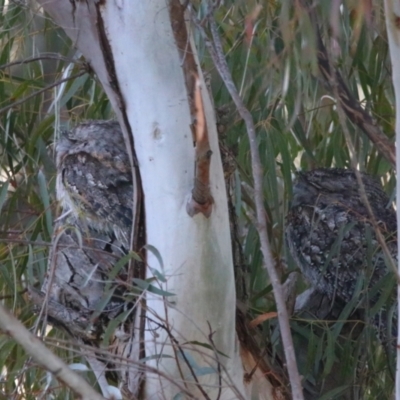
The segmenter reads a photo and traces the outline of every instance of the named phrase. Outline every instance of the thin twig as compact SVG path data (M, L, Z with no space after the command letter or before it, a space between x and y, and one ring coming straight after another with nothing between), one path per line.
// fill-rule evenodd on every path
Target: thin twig
M13 243L23 245L32 245L46 247L52 247L54 243L50 242L38 241L34 241L23 239L19 239L8 237L10 238L0 238L0 243ZM115 258L117 260L121 258L119 255L115 255L108 251L94 248L89 246L83 246L85 245L80 246L79 244L75 245L67 244L58 244L58 248L69 248L73 249L73 248L91 251L95 251L99 254L104 254L111 257ZM115 246L112 243L111 246Z
M262 185L263 179L262 167L259 154L254 123L251 114L245 106L232 79L222 48L222 46L214 18L210 15L209 20L213 43L208 37L196 16L192 12L191 17L203 38L206 46L221 77L234 102L241 117L245 123L250 144L252 172L254 184L254 196L256 212L256 226L260 239L260 244L264 262L264 266L267 270L272 284L278 313L278 317L289 377L292 389L292 398L296 400L304 400L299 372L297 368L293 342L290 330L289 318L285 302L281 283L278 275L275 269L270 251L264 205Z
M396 105L396 140L397 144L396 149L396 160L400 160L400 73L399 62L398 62L400 54L400 33L399 26L400 4L393 0L385 0L384 4L385 8L385 16L388 38L391 62L392 64L392 77L395 95ZM395 399L400 400L400 337L398 334L397 343L397 357L396 368L395 391ZM398 315L400 315L400 284L397 288ZM397 217L397 226L400 226L400 211L398 206L396 211ZM398 260L400 260L400 238L399 234L397 238L398 248ZM396 193L398 202L400 197L400 185L397 183ZM400 163L397 162L396 172L398 179L400 175ZM400 332L400 318L398 318L397 325L398 332ZM396 266L400 269L400 265Z
M258 358L252 370L247 374L245 374L245 380L247 381L251 381L253 376L259 367L260 364L263 360L264 356L266 356L268 351L269 350L265 349L263 351Z
M320 68L332 91L336 102L340 126L341 126L345 137L346 143L349 149L351 166L355 173L358 185L360 197L366 208L378 242L388 260L388 262L396 277L398 283L400 283L400 279L396 263L386 244L386 240L379 226L367 197L364 184L360 173L357 168L358 161L356 157L356 150L346 123L345 114L352 120L351 114L349 114L349 108L344 101L345 96L346 92L353 104L353 111L361 107L352 97L339 72L333 65L331 61L332 58L323 44L321 35L317 21L317 17L314 8L309 7L310 17L316 31L318 47ZM382 147L378 144L388 138L376 126L376 135L371 136L367 133L370 140L375 143L378 149L385 158L395 167L396 161L394 151L394 147ZM362 118L368 122L371 118L368 113L368 118ZM323 65L320 64L322 59ZM370 125L374 126L371 121Z
M363 109L353 94L346 85L342 76L338 69L332 64L327 49L322 40L321 32L318 23L319 21L315 11L315 7L307 3L307 0L303 0L299 3L307 10L311 23L315 31L318 65L322 75L326 81L327 85L331 90L337 102L350 120L362 130L376 147L380 154L394 167L396 166L395 146L377 124L369 113Z
M85 70L83 70L77 74L71 76L60 80L54 83L49 85L44 88L39 90L24 98L0 109L0 115L5 112L12 108L24 103L25 102L38 95L63 83L77 78L87 73L89 71Z
M51 373L61 382L67 386L83 399L90 400L106 400L98 393L81 377L69 368L61 359L56 356L35 336L30 333L22 324L22 323L13 316L0 304L0 329L10 336L25 349L25 351L29 354L42 366Z
M220 365L222 370L225 374L223 378L236 395L235 400L246 400L241 391L236 386L237 383L232 377L230 373L233 371L228 371L224 364L222 362ZM208 336L197 323L196 321L192 319L187 315L176 309L176 311L185 317L192 326L204 335L205 338L208 338ZM196 351L204 357L208 358L214 362L215 360L214 353L212 356L207 352L200 352L199 350L191 348L194 351ZM164 346L166 342L162 341L162 345ZM189 341L183 344L192 343ZM159 318L157 314L153 314L158 318ZM168 317L164 320L168 322ZM174 360L177 360L176 356ZM179 363L177 363L177 364L179 368Z
M207 323L209 327L210 332L208 337L211 344L213 348L214 353L216 358L217 363L217 367L219 382L219 389L218 394L216 400L219 400L221 396L222 390L222 382L221 367L221 363L220 363L217 349L213 340L214 331L212 331L211 325L209 321L207 321Z
M189 398L195 398L195 396L191 393L175 379L173 379L167 374L156 368L150 366L142 361L137 361L120 355L103 348L96 348L96 357L99 361L108 362L112 356L113 363L119 366L120 368L132 366L132 365L136 366L138 371L144 371L165 379L177 387L180 392ZM42 339L47 345L51 345L59 350L62 349L69 351L81 356L85 355L85 351L89 352L93 351L93 346L81 343L74 343L68 340L47 336Z
M0 301L7 299L12 299L17 295L21 296L29 291L28 290L26 287L25 289L24 289L20 291L16 291L15 294L11 295L8 295L0 296Z
M57 53L43 53L43 54L39 56L31 57L21 60L14 61L6 64L0 65L0 70L15 66L16 65L20 65L32 62L43 60L58 60L67 62L72 63L80 64L84 65L84 62L77 60L72 59L74 58L69 57L65 57Z
M174 336L170 330L167 326L156 321L150 318L147 319L152 322L162 329L165 330L171 341L178 349L190 372L196 383L196 385L200 391L203 395L205 399L210 400L211 400L207 393L203 388L199 381L197 376L191 364L187 358L185 353L182 348L179 342Z

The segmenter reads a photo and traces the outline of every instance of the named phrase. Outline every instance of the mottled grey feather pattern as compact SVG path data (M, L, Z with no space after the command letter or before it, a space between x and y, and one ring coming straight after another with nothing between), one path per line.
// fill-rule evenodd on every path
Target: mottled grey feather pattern
M342 169L318 169L311 172L300 172L293 188L293 201L286 220L286 239L290 252L305 277L314 288L334 299L347 303L352 300L357 288L361 287L360 296L364 295L370 306L376 303L378 295L368 297L368 292L391 272L378 241L366 207L360 195L355 171ZM390 253L397 261L397 231L396 214L379 182L364 173L360 173L365 189L367 198L379 227L385 238Z
M45 293L47 293L49 303L47 307L47 312L51 322L62 326L68 331L86 340L92 339L99 340L109 322L125 310L126 305L123 297L126 290L125 286L120 286L116 283L110 281L110 273L116 263L126 253L121 249L122 245L111 235L94 231L84 231L74 217L70 216L56 223L54 227L54 240L52 249L49 256L48 273L40 291L35 294L44 299ZM119 282L127 282L126 268L121 268L118 275ZM62 319L59 315L64 315Z
M103 232L112 232L123 242L125 247L129 248L130 233L132 226L133 190L131 168L120 125L115 121L88 121L63 134L56 146L57 160L57 196L63 207L64 212L71 211L74 216L91 228Z
M143 267L138 262L128 263L121 260L129 250L133 216L133 193L137 195L131 173L131 167L119 123L112 121L88 121L63 134L56 145L57 165L57 196L63 208L62 216L55 223L52 240L53 244L49 258L46 277L40 290L30 287L30 296L36 312L45 313L50 323L67 331L79 345L83 343L87 346L84 353L91 364L101 368L102 374L114 381L124 382L127 376L139 387L143 372L135 368L144 353L140 340L141 314L140 309L141 305L135 296L137 292L131 278ZM132 366L122 366L119 362L120 358L133 360ZM102 351L100 356L98 352L100 344Z

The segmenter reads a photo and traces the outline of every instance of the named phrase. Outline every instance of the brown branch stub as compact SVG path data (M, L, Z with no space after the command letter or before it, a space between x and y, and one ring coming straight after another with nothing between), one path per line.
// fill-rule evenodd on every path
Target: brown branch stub
M197 66L191 46L188 36L184 15L185 13L185 7L180 2L180 0L171 0L169 12L170 10L171 25L174 36L182 61L182 66L184 74L185 83L187 90L190 110L193 122L194 120L195 113L194 96L194 89L196 82L197 70Z
M192 197L187 205L187 212L191 217L200 212L207 218L211 215L213 199L211 195L210 186L210 167L212 152L209 143L207 127L202 98L200 80L196 76L194 92L195 120L194 126L195 140L196 145L195 149L196 159L195 177L194 186L192 192Z
M189 106L192 120L193 138L195 145L195 170L194 185L190 199L187 205L187 212L191 216L201 213L207 218L211 215L213 200L210 189L210 166L212 153L209 143L206 116L205 114L201 90L201 84L198 72L198 67L196 63L188 35L184 16L185 8L178 0L171 0L169 9L171 18L171 24L175 40L182 59L182 65L188 97Z

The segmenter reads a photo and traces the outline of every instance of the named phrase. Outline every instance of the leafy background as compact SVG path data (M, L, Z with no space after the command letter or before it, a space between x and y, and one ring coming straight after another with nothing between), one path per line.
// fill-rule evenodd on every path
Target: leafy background
M85 119L107 119L112 117L112 111L107 98L93 75L88 73L83 58L73 48L68 38L34 5L0 0L0 295L7 307L29 328L46 331L46 343L69 363L82 363L79 353L63 334L51 328L38 325L26 294L27 284L39 284L44 277L53 221L58 212L54 194L55 178L53 143L60 131ZM286 252L284 238L285 217L291 197L293 173L299 169L307 170L318 167L351 167L350 151L338 116L336 102L318 71L314 31L307 12L298 3L287 0L264 2L239 0L225 2L215 13L228 63L235 82L256 124L261 158L264 168L264 194L272 254L283 281L298 269ZM375 337L375 331L368 325L355 336L342 320L334 322L301 319L293 315L291 322L304 384L319 399L366 399L389 398L394 386L390 359ZM349 1L335 2L323 0L315 7L325 43L350 90L374 118L387 136L394 140L394 97L388 48L382 5L377 1ZM229 111L224 123L225 134L222 139L235 156L237 168L232 178L231 189L246 265L247 288L244 298L248 306L248 319L275 310L272 290L263 267L256 230L249 215L253 213L251 190L252 185L249 146L245 128L199 36L194 33L202 65L209 75L215 106ZM73 398L31 360L7 335L0 335L0 399ZM380 177L386 191L393 199L396 180L392 168L359 128L346 120L359 169ZM283 372L283 356L276 319L269 319L253 331L278 374ZM205 1L196 5L200 16L207 12ZM306 282L298 281L296 289L299 294L306 288ZM72 76L78 76L54 87L53 83ZM8 66L12 62L26 60L24 63ZM254 37L248 33L254 28Z

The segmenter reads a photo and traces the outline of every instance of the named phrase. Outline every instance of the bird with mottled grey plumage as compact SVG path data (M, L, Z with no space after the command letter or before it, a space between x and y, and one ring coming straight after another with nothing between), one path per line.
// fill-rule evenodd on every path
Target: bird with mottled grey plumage
M378 301L389 281L394 287L395 276L391 270L390 263L377 238L375 229L380 229L390 255L397 263L397 229L396 214L390 201L379 182L366 173L359 172L365 189L365 193L373 215L374 223L362 196L355 171L347 169L324 168L306 172L300 172L293 186L293 197L286 221L286 242L294 260L306 279L314 289L328 296L331 301L345 305L357 297L359 306L372 308ZM395 296L390 293L389 300L393 305ZM379 318L373 317L375 326Z
M133 200L133 188L131 166L120 126L117 121L87 121L69 131L63 132L56 146L57 181L56 185L57 197L63 208L64 213L71 213L82 225L103 233L114 233L118 239L123 243L125 248L129 250L129 243L132 226Z

